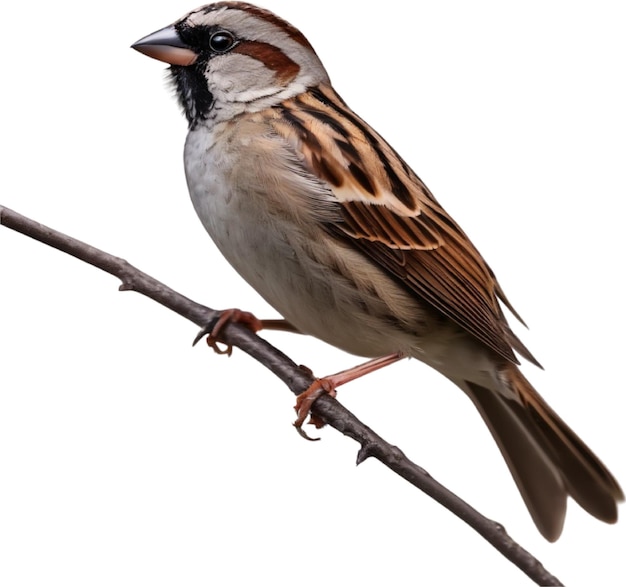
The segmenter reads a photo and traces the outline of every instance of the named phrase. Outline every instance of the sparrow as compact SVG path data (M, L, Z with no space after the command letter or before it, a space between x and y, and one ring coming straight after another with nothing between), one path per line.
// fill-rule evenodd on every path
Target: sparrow
M501 303L521 321L485 260L416 174L393 148L339 97L312 45L298 29L269 11L247 3L226 1L199 7L172 24L135 42L133 49L169 64L169 76L190 127L184 149L185 172L191 199L200 220L223 255L241 275L297 331L314 336L356 356L374 358L373 369L404 357L415 357L444 375L468 395L492 433L538 530L551 542L562 533L568 495L591 514L606 523L617 522L617 503L625 498L619 484L602 462L541 397L520 371L518 356L539 366L538 362L509 327ZM255 330L263 324L247 318Z

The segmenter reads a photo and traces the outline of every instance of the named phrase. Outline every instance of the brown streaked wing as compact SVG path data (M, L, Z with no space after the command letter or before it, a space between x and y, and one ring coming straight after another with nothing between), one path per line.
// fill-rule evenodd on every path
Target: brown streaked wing
M351 111L330 86L321 86L286 102L276 111L274 125L277 131L299 150L309 170L329 184L341 207L343 221L327 226L331 234L354 245L412 292L458 324L508 361L518 363L513 348L529 360L538 364L532 355L510 329L499 304L498 298L517 315L502 292L492 272L466 235L438 203L423 183L390 146L374 131Z

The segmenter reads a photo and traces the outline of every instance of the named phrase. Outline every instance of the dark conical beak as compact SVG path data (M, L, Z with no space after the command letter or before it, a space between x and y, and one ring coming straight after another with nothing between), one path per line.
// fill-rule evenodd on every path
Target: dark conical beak
M182 42L174 26L168 26L145 37L134 43L131 47L136 50L148 56L172 65L187 66L192 65L198 59L198 54Z

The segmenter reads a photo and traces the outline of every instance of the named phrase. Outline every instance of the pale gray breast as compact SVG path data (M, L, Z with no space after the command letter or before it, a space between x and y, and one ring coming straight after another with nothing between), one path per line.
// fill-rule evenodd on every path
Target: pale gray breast
M261 117L253 116L249 121L220 125L211 131L201 126L190 133L185 148L185 164L188 184L193 204L203 224L222 253L243 278L265 298L280 314L302 330L352 353L365 356L375 356L409 348L415 344L415 328L420 328L423 314L417 302L361 254L338 242L324 230L323 223L337 221L337 206L332 193L324 183L305 171L290 146L263 124ZM415 325L399 336L398 317Z

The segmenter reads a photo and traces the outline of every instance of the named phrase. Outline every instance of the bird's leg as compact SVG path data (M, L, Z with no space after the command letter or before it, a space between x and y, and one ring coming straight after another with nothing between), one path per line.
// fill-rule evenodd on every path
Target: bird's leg
M207 325L200 331L194 340L194 346L202 337L207 336L207 343L217 354L225 354L229 356L232 354L232 346L228 345L224 350L218 346L220 330L229 322L236 322L245 326L255 333L263 329L276 330L299 333L297 329L287 321L283 319L260 320L250 312L233 308L221 311L217 320L213 326Z
M392 364L404 358L404 353L397 352L392 354L370 360L364 363L329 376L318 379L307 389L297 396L295 408L297 415L294 425L301 436L309 440L318 440L310 438L303 430L302 426L314 403L319 397L325 394L335 397L337 387ZM309 423L320 429L326 423L311 413Z

